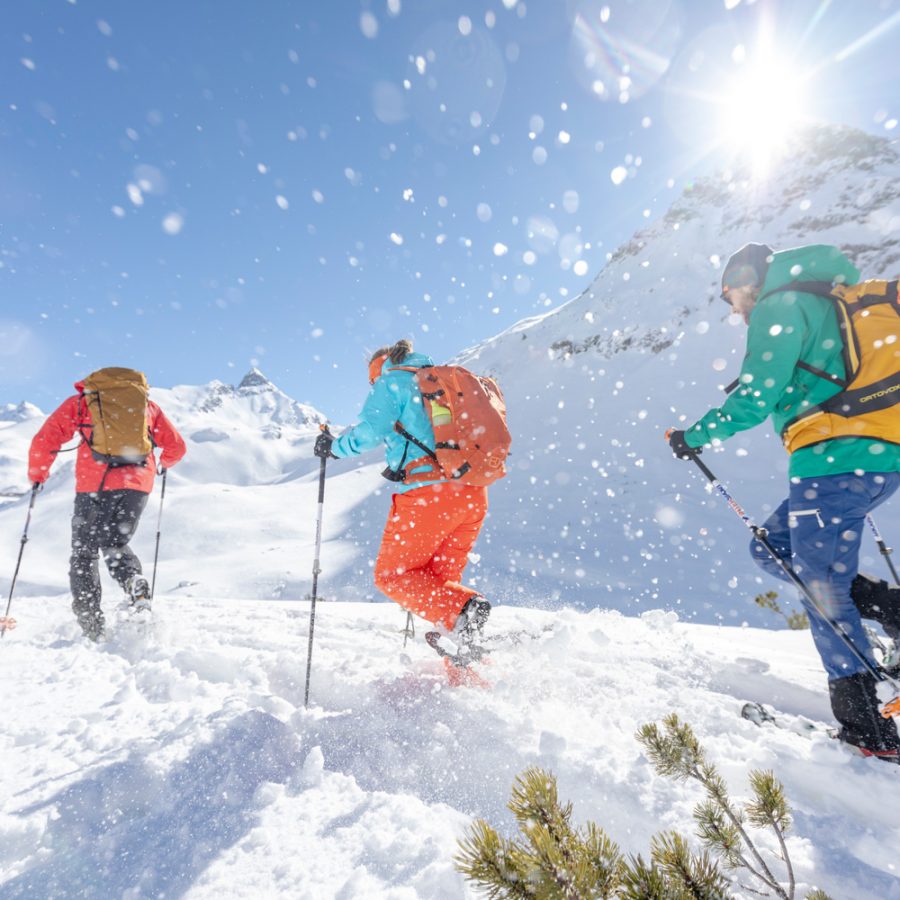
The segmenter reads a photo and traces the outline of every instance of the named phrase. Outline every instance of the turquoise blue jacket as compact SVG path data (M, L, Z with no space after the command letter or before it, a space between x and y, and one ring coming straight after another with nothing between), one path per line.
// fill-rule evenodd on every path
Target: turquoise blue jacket
M396 432L395 425L398 421L406 431L432 451L435 443L432 425L423 405L421 393L411 372L390 370L397 365L387 360L382 368L382 373L371 389L359 416L359 422L344 432L331 446L332 453L339 458L358 455L373 449L384 443L387 466L395 471L405 466L409 472L427 470L427 467L409 468L408 464L424 455L422 450ZM414 352L398 365L416 367L434 365L430 357ZM418 482L411 484L395 482L394 491L404 492L446 479L436 479L431 482Z

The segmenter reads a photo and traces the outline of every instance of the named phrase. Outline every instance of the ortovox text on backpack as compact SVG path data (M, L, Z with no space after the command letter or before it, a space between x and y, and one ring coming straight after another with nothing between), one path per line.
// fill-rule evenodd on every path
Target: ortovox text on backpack
M392 479L411 483L448 479L478 486L488 486L506 474L505 462L509 452L511 439L506 420L506 407L501 390L492 378L476 375L463 367L447 365L416 368L399 366L390 370L411 371L422 394L423 404L433 427L435 442L434 452L396 423L396 431L426 454L408 463Z
M840 391L827 400L806 410L783 429L782 438L789 452L835 438L852 437L876 439L900 445L900 304L897 281L869 280L853 286L833 286L826 282L797 282L777 291L795 291L815 294L828 299L836 312L843 342L843 357L845 377L841 379L808 366L802 368L839 386Z
M82 435L89 445L95 459L112 467L127 465L145 465L153 447L148 428L147 411L149 388L143 373L127 368L110 367L96 371L84 380L83 400L90 412L90 433L82 429Z

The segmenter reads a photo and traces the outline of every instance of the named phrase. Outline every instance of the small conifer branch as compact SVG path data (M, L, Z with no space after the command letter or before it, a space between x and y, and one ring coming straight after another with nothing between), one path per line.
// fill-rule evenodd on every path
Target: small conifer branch
M514 842L501 838L489 824L482 820L477 820L471 825L468 836L460 842L460 852L454 859L457 870L484 890L489 900L527 900L534 897L527 880L527 868L517 863L521 857Z
M787 893L792 900L795 892L795 879L792 865L784 837L785 833L790 829L792 822L783 787L771 771L754 770L750 774L750 782L755 799L746 805L749 821L759 827L771 827L775 833L781 849L781 857L785 864L789 883Z
M559 805L557 782L553 775L537 767L529 767L516 778L508 806L518 821L521 829L537 855L553 870L557 869L554 857L558 852L567 870L574 868L575 862L572 849L575 835L570 825L573 804Z
M638 731L637 738L644 746L652 764L660 774L673 776L680 780L695 779L704 787L710 800L718 805L740 835L755 862L755 867L746 867L771 888L784 900L790 900L772 873L743 826L740 814L733 808L728 795L726 785L714 765L707 760L703 749L689 724L681 722L676 714L672 713L663 720L664 735L654 723L646 724Z
M716 865L705 851L698 856L693 855L686 839L675 832L665 832L653 837L651 844L651 859L671 881L689 897L699 900L722 900L725 896L727 883Z
M589 869L599 897L605 900L612 897L622 878L624 863L618 845L610 839L604 831L593 822L588 822L585 827L581 842Z

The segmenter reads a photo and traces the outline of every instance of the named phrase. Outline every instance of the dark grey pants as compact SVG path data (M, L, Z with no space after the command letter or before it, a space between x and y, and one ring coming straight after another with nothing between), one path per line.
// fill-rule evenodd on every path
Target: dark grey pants
M73 599L72 608L85 634L96 638L103 629L104 622L101 606L101 588L98 557L101 550L110 575L124 587L129 578L142 572L141 563L128 544L138 525L149 495L136 490L115 490L96 493L76 493L72 529L72 553L70 561L70 582Z

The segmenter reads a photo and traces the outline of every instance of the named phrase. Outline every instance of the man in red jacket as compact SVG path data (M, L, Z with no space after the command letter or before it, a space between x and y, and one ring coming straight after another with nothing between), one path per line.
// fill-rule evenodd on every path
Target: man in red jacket
M64 401L48 418L31 442L28 476L32 483L44 483L48 478L53 461L63 445L79 433L82 439L77 451L75 504L72 522L72 553L70 561L70 583L73 596L72 607L86 637L94 641L101 640L104 632L98 557L100 551L113 578L121 584L131 603L138 607L149 608L150 590L139 560L128 544L137 527L153 486L156 470L155 457L152 452L143 464L110 466L94 458L90 444L93 427L91 411L84 397L84 381L74 384L78 393ZM172 467L184 456L186 449L183 439L156 403L147 400L146 415L148 432L155 447L161 448L160 466L163 470Z

